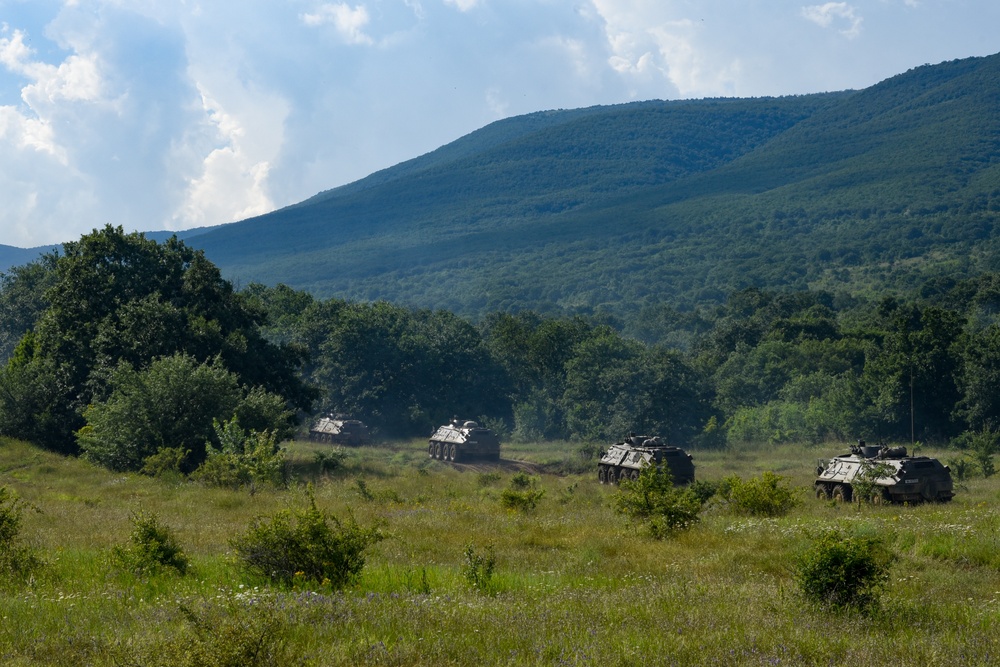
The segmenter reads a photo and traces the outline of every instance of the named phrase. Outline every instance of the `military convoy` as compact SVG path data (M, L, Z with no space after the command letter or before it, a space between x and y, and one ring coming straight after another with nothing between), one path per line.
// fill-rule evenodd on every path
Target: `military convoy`
M665 465L669 468L674 484L679 485L688 484L694 481L694 466L691 456L679 447L667 445L659 436L636 435L632 433L618 443L611 445L601 458L598 467L598 478L601 484L615 484L624 479L638 480L641 469L649 465Z
M371 442L371 436L368 427L361 421L347 418L339 416L325 416L318 420L311 428L309 434L310 440L321 442L350 445L363 445Z
M854 499L856 483L867 475L875 485L872 501L876 503L912 503L926 501L948 502L954 497L953 485L949 467L941 464L937 459L924 456L908 456L905 447L868 446L862 441L852 447L850 454L837 456L829 460L820 460L816 470L815 493L818 498L849 502ZM881 472L883 476L873 477Z
M481 426L475 421L454 418L449 423L438 428L430 437L428 448L428 455L434 459L455 462L477 459L478 460L500 461L500 439L491 429Z

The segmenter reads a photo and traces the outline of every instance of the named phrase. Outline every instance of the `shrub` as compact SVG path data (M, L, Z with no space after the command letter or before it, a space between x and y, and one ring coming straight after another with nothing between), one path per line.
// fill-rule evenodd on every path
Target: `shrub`
M128 546L113 547L111 557L112 563L125 569L139 573L146 572L155 572L163 568L170 568L182 575L186 573L189 565L188 560L170 529L161 524L156 514L139 511L131 516L133 527Z
M731 476L724 479L719 489L719 493L735 511L755 516L775 517L784 515L799 503L799 499L781 476L766 470L760 476L744 480L737 476Z
M882 486L878 484L878 480L886 477L892 478L895 473L894 468L886 463L863 458L860 463L858 472L851 483L852 491L852 499L857 502L867 501L872 502L881 497L884 492Z
M285 482L285 460L283 450L277 445L275 433L268 431L244 431L235 418L221 423L216 420L213 425L220 446L213 445L211 441L205 442L206 460L195 472L193 477L210 485L233 488L250 487L253 491L258 483L267 483L279 486Z
M333 589L342 588L360 573L364 566L366 549L384 538L378 527L362 528L352 519L345 522L321 512L316 506L314 498L310 495L308 508L298 511L286 510L279 512L268 520L258 519L246 533L230 541L241 567L251 575L260 576L286 586L309 582Z
M462 575L471 587L483 593L495 593L492 582L495 568L495 555L493 545L488 545L482 553L477 553L472 544L466 546L464 554L465 558L465 563L462 568Z
M689 528L697 522L702 503L698 496L689 488L682 489L674 486L669 469L661 466L648 466L643 468L637 480L622 480L613 500L616 511L638 521L643 522L652 536L657 539L662 539L677 531Z
M24 509L29 506L5 487L0 487L0 573L20 577L28 577L44 564L36 549L22 543L20 535Z
M838 530L832 529L821 534L808 549L797 558L795 579L806 599L833 608L865 608L876 604L882 588L888 580L888 573L896 557L879 537L848 536Z
M147 457L140 472L153 477L182 477L184 468L191 451L178 447L166 447Z
M969 435L969 444L972 451L972 456L984 478L988 478L996 474L996 466L993 458L998 449L998 442L1000 442L1000 433L985 427L979 431Z
M508 487L501 492L500 501L501 506L507 509L525 512L534 510L541 499L545 494L545 490L537 488L537 479L529 476L523 472L518 472L511 479Z
M143 665L147 667L203 667L214 666L269 667L275 665L303 664L301 657L294 654L286 643L286 632L289 622L286 614L278 610L275 602L258 597L248 599L219 603L214 601L200 604L178 603L178 613L184 622L175 633L156 635L153 641L143 642L141 637L124 638L118 642L118 654L113 656L112 663L123 665Z
M477 479L478 485L483 487L490 486L500 481L502 475L497 471L492 471L488 472L482 472L478 474Z
M347 456L347 452L343 447L338 445L327 451L318 451L314 453L314 460L320 474L334 471L342 467L343 463Z

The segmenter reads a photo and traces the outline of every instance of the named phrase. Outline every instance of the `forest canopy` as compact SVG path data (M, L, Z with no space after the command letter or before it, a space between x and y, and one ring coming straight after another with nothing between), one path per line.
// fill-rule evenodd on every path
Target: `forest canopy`
M19 341L7 349L0 377L0 434L21 437L62 453L81 453L110 468L136 470L165 449L188 452L187 469L200 465L225 422L284 439L304 420L319 412L348 414L366 421L382 437L420 437L454 416L482 420L506 437L527 441L561 440L608 442L630 431L654 433L683 446L717 447L735 443L872 439L963 444L978 433L992 433L1000 422L1000 403L994 390L1000 373L999 276L984 274L972 280L928 283L924 298L883 297L874 301L817 291L779 292L750 288L731 293L724 305L680 312L666 306L644 309L643 318L622 322L612 318L552 317L530 311L494 312L475 322L446 311L318 298L290 287L253 284L236 291L203 255L173 238L161 244L109 226L0 278L0 308L14 315L0 324L0 339ZM627 333L641 329L652 343Z

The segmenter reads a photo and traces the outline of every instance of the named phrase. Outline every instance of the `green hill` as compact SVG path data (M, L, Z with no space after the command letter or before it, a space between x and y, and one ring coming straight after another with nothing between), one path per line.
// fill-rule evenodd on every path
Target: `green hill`
M1000 204L1000 55L918 67L864 90L777 98L656 101L536 113L495 122L435 151L264 216L198 232L186 241L200 248L236 282L283 283L318 295L447 309L470 317L494 310L534 309L545 313L606 312L629 320L649 306L665 304L678 308L717 302L733 291L750 285L773 289L822 289L849 295L912 294L945 287L956 279L1000 269L997 220Z

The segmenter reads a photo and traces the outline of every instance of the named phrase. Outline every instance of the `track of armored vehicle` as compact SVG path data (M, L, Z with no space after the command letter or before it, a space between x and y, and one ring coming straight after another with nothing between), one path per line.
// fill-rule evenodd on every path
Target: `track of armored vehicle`
M430 437L428 448L428 456L435 459L454 462L478 460L500 461L500 442L498 437L491 429L480 426L476 421L452 419L450 423L439 427Z
M312 441L350 445L363 445L371 442L370 431L364 423L358 420L337 417L325 416L318 420L310 430L309 437Z
M673 482L677 485L688 484L694 482L695 470L691 455L679 447L666 445L660 437L630 434L621 442L611 445L602 457L598 465L598 479L603 484L609 483L615 484L624 479L638 480L641 469L649 465L665 465L669 468Z
M954 497L953 484L949 468L934 458L923 456L908 456L905 447L866 446L863 442L851 447L851 453L818 462L815 492L818 498L849 502L855 497L853 484L865 468L883 464L888 474L873 481L879 488L871 500L876 503L912 503L928 501L947 502Z

